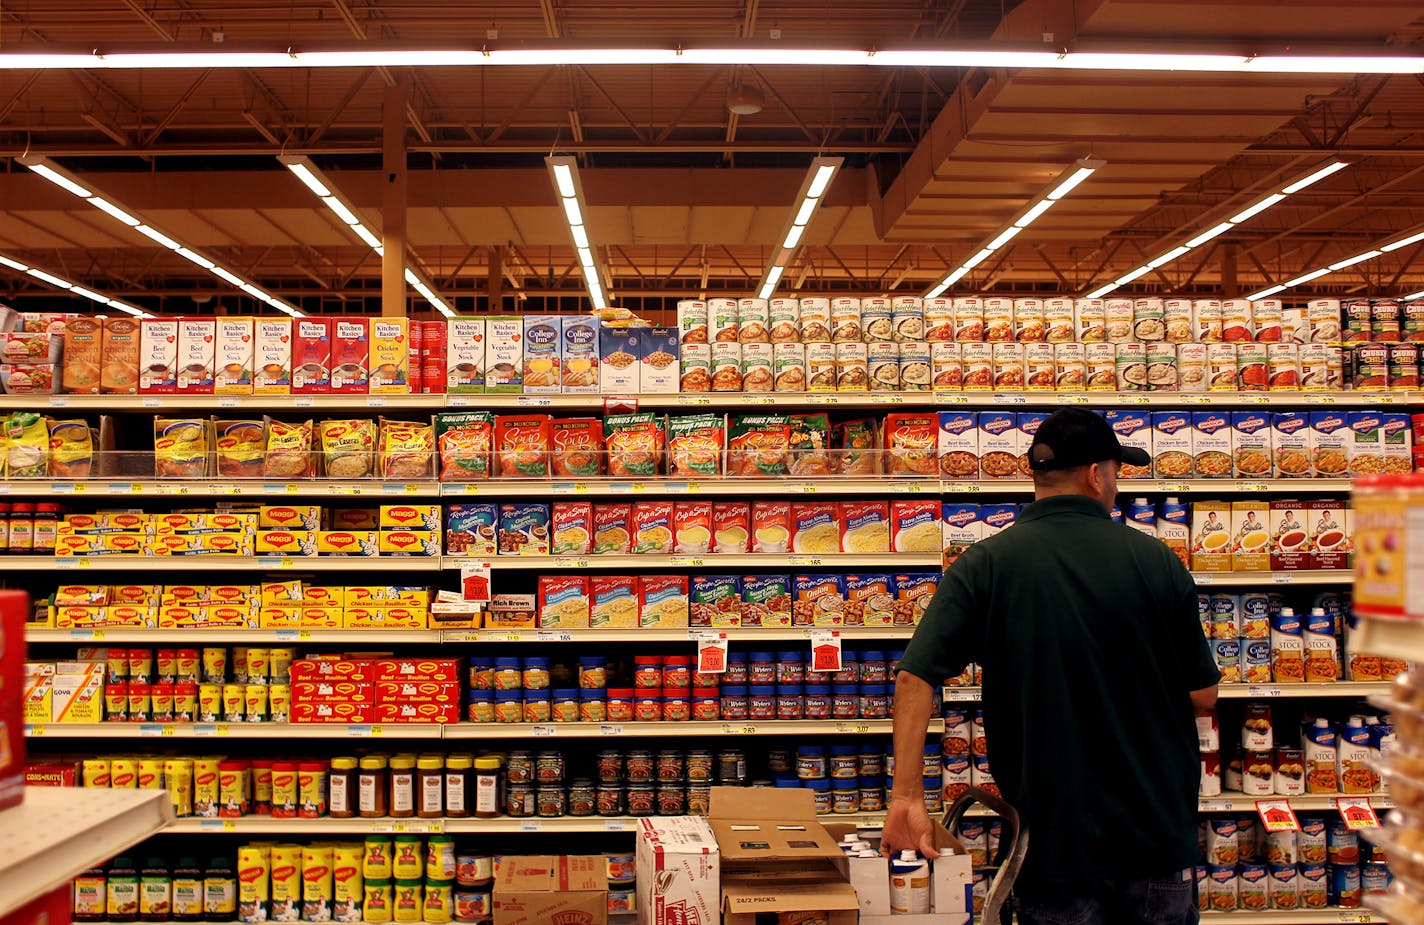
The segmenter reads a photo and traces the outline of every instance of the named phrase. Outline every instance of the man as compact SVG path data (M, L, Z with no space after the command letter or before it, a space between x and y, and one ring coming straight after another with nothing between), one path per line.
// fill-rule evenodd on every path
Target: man
M1050 923L1176 925L1198 921L1195 899L1199 762L1194 716L1215 704L1218 673L1199 622L1194 581L1167 545L1110 519L1120 464L1146 465L1151 461L1142 449L1123 447L1102 417L1082 409L1063 409L1043 421L1029 450L1036 497L1010 529L973 546L946 572L897 670L894 739L897 769L882 844L886 853L912 848L935 857L919 768L934 688L975 660L983 669L983 701L991 772L1030 833L1028 852L1016 888L1020 920L1030 925Z

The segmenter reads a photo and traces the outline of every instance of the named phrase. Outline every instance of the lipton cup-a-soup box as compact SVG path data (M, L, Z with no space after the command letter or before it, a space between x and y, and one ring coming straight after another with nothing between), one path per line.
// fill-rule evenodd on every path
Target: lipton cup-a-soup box
M684 575L665 575L647 574L639 577L639 627L687 627L689 622L688 576Z
M1191 569L1198 571L1231 571L1232 538L1231 507L1230 502L1198 501L1191 504Z
M1269 503L1262 501L1232 501L1231 506L1232 542L1232 571L1267 571L1270 567Z
M541 575L538 582L538 627L545 629L588 628L590 616L589 583L587 576Z

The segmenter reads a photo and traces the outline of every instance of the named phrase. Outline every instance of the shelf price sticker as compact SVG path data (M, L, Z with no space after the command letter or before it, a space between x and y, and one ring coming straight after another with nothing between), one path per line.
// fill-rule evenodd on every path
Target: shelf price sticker
M976 494L982 492L982 486L977 482L962 482L952 481L945 484L946 488L949 493L961 493Z
M204 723L193 725L193 735L198 738L217 737L225 738L229 736L229 725L225 723L218 724Z
M558 731L557 726L550 724L534 724L531 730L533 736L538 737L552 737L557 735Z
M724 723L722 726L722 735L757 735L757 726L750 724L732 724Z
M26 724L24 728L24 736L32 738L45 737L47 729L45 724Z
M566 569L570 568L583 569L591 568L590 559L581 558L555 557L553 564L555 569Z
M719 674L727 672L728 648L727 635L723 633L701 633L696 636L698 646L696 672L706 674Z
M139 728L140 737L172 737L176 734L176 730L174 726L170 724L142 724Z
M942 692L942 700L950 702L978 702L981 698L980 688L974 687L945 687Z
M1203 799L1199 801L1199 810L1203 812L1228 812L1233 811L1236 807L1232 800L1223 800Z
M1299 831L1300 827L1294 812L1287 800L1278 799L1276 800L1261 800L1256 802L1257 811L1267 832Z
M818 630L811 634L812 663L809 670L817 672L837 672L842 670L842 643L841 634L834 630Z
M460 565L460 585L463 602L488 603L492 600L492 564L488 561L462 561Z
M704 567L706 563L705 559L699 557L673 556L669 558L669 564L671 567L692 568L700 568Z
M1056 394L1056 403L1060 405L1087 405L1089 402L1088 396L1082 393Z
M566 631L536 631L536 641L541 642L568 642L573 641L573 633Z
M56 568L61 570L66 569L89 569L91 566L90 558L86 557L60 556L55 558Z
M1380 827L1379 819L1368 797L1337 797L1335 803L1341 817L1347 828L1353 830L1360 830Z
M542 830L542 823L538 820L530 820L526 819L520 821L519 827L519 831L524 832L538 832Z
M103 641L105 638L105 631L101 629L72 629L69 633L69 639L72 641Z
M1195 573L1193 576L1194 580L1197 585L1209 585L1215 583L1215 577L1210 573Z
M1020 393L993 393L993 403L1001 405L1022 405L1027 404L1028 398L1026 394Z
M1149 397L1144 394L1137 394L1129 393L1120 395L1118 398L1119 403L1129 405L1146 405L1150 403Z
M1264 492L1268 491L1270 486L1266 482L1254 481L1240 481L1236 483L1236 490L1242 492Z
M1276 572L1272 574L1272 582L1278 584L1289 584L1293 583L1293 575L1288 572Z
M821 567L824 563L822 557L816 556L789 556L787 559L787 565L794 567Z
M199 832L221 832L228 833L235 832L237 828L235 821L231 819L203 819L199 821Z
M600 724L599 729L599 733L600 737L613 736L622 736L624 733L624 728L622 724Z
M838 723L835 727L835 732L839 734L867 734L871 732L871 724L867 722L863 723Z
M1338 913L1338 917L1337 921L1343 925L1368 925L1381 921L1374 917L1373 913L1367 910L1353 910L1347 911L1343 910Z
M1281 687L1275 686L1249 685L1247 691L1249 697L1277 698L1283 696L1283 691Z
M969 396L963 393L955 392L934 392L934 399L937 404L948 405L965 405L969 404Z
M381 725L365 724L351 724L347 726L347 735L351 737L367 738L372 737L384 737L384 730Z

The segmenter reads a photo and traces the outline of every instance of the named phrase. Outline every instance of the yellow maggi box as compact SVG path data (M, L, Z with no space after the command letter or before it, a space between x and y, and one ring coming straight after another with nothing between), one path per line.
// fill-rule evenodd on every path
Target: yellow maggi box
M442 510L440 505L421 504L417 505L399 504L395 505L382 505L379 509L379 527L383 530L409 530L438 532L442 525Z
M379 528L379 511L374 508L360 508L358 509L340 509L329 512L329 528L335 530L370 530Z
M103 606L108 604L112 597L112 588L108 586L61 585L56 589L52 601L56 607L71 606Z
M416 557L439 557L441 549L440 538L441 534L437 531L383 530L379 534L379 551L381 555Z
M153 556L200 556L204 555L251 556L254 551L254 539L252 535L243 533L208 533L206 534L158 535L147 539L144 544L145 554Z
M254 611L245 604L221 603L211 603L205 606L206 614L205 625L235 628L245 628L255 625Z
M258 518L258 528L263 529L315 530L321 529L322 509L319 505L265 505L259 507Z
M47 723L51 721L52 713L52 684L55 667L53 663L25 663L23 711L25 723Z
M428 609L431 599L430 588L401 586L348 586L343 589L343 606L347 607L393 605L399 605Z
M158 604L163 592L162 586L154 585L116 585L112 587L111 603L128 603L154 605Z
M316 586L307 585L302 588L302 603L309 604L340 607L342 603L342 589L334 587Z
M317 531L317 555L322 556L350 556L354 557L375 556L380 552L377 531L330 531Z
M56 540L55 555L59 557L72 556L122 555L143 555L145 538L142 534L120 533L99 535L80 535L58 536Z
M209 599L216 602L248 605L256 603L258 596L258 586L253 584L244 585L217 585L209 586Z
M146 533L152 515L133 512L103 512L90 514L69 514L55 527L58 536L79 535L91 535L111 533Z
M201 604L195 604L187 606L177 605L160 606L158 613L158 628L173 628L192 627L204 625L207 621L206 607Z
M144 627L151 628L157 626L158 616L158 607L146 604L116 604L109 605L106 609L107 626Z
M107 606L96 606L56 605L54 609L55 615L55 627L60 628L80 628L101 627L106 625L107 613Z
M277 555L304 556L316 554L316 531L277 529L262 529L257 532L255 549L258 555Z
M339 605L334 604L326 605L308 605L304 604L301 608L301 627L306 628L341 628L343 622L342 611Z
M259 603L263 608L280 604L293 604L300 603L303 599L304 589L302 580L297 579L279 582L273 581L265 582L260 586Z
M302 607L298 605L268 605L261 608L258 614L258 626L263 629L281 629L302 627Z
M256 531L257 526L257 518L249 514L225 513L182 513L153 515L150 525L150 531L155 535L184 535L214 533L239 533Z
M344 614L344 627L350 629L366 628L377 629L383 628L398 629L423 629L427 627L428 617L426 610L400 606L362 607L345 607Z
M166 604L179 604L196 601L207 601L211 599L211 587L207 585L187 585L180 584L164 586L159 603Z

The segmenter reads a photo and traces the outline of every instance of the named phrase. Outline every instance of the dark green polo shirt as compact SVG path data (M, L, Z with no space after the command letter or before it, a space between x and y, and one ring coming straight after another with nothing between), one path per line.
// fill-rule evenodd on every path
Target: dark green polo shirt
M983 669L983 705L991 771L1005 798L1019 811L1031 834L1022 880L1026 885L1045 881L1148 877L1172 873L1197 863L1198 744L1189 692L1214 685L1220 677L1198 619L1196 587L1189 573L1164 543L1112 520L1097 500L1077 495L1051 497L1028 505L1014 526L971 547L945 574L898 668L937 686L975 660Z

